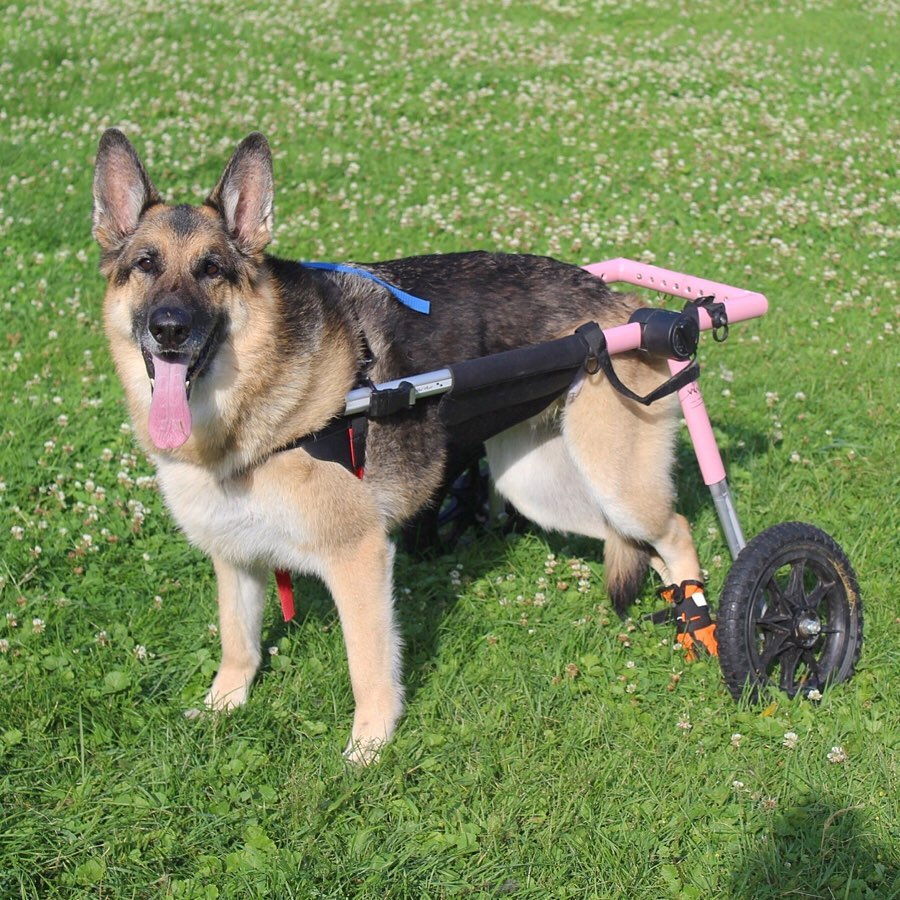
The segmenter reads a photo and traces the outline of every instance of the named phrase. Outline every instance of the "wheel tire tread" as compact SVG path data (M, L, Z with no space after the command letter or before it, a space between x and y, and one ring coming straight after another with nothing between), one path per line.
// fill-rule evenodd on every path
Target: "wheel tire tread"
M853 643L838 670L830 674L829 684L845 680L852 675L861 652L863 633L863 612L856 575L845 553L830 535L810 524L799 522L784 522L763 531L743 548L727 577L721 594L717 619L717 633L720 663L726 684L735 699L740 700L749 689L751 701L758 701L762 688L769 684L768 679L761 679L753 669L746 650L747 606L751 593L772 556L783 549L786 544L807 544L823 551L842 577L844 587L855 608L851 620L856 632L848 637Z

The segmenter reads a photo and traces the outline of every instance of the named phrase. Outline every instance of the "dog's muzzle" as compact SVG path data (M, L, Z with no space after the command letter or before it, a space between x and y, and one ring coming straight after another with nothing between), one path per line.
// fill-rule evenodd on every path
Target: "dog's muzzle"
M148 425L152 441L158 449L174 449L185 443L191 434L192 422L189 401L192 384L203 371L220 342L223 330L222 323L214 320L204 311L195 311L181 304L163 303L150 310L143 330L144 338L141 342L141 349L152 387L152 394Z

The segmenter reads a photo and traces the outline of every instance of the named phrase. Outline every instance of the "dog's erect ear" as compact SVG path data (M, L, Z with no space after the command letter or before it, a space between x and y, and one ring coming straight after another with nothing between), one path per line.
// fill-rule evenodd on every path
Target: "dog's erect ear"
M271 152L264 136L259 133L252 133L241 142L234 153L219 182L206 202L217 209L223 218L227 228L243 251L252 255L261 253L271 240L273 224L273 181Z
M101 138L96 159L93 186L93 234L104 252L114 252L136 230L141 214L150 206L163 201L152 184L134 149L123 133L115 129L108 129Z

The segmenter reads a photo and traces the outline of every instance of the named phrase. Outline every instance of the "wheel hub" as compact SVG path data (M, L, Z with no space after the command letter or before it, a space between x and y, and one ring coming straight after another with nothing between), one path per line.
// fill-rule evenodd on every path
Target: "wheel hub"
M814 613L807 611L798 616L795 620L794 627L794 633L799 642L804 646L811 646L815 643L822 631L822 623L818 616Z

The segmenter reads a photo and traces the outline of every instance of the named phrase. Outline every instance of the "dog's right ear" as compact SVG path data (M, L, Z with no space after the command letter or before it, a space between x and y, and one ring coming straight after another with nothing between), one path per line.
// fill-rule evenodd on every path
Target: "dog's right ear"
M205 202L220 213L228 230L243 252L252 255L260 254L272 239L274 191L271 154L268 143L262 134L256 132L251 134L238 145L219 182Z
M163 201L151 182L133 147L121 131L111 128L104 133L100 142L96 159L93 186L93 235L105 253L115 252L136 229L141 215L150 206Z

